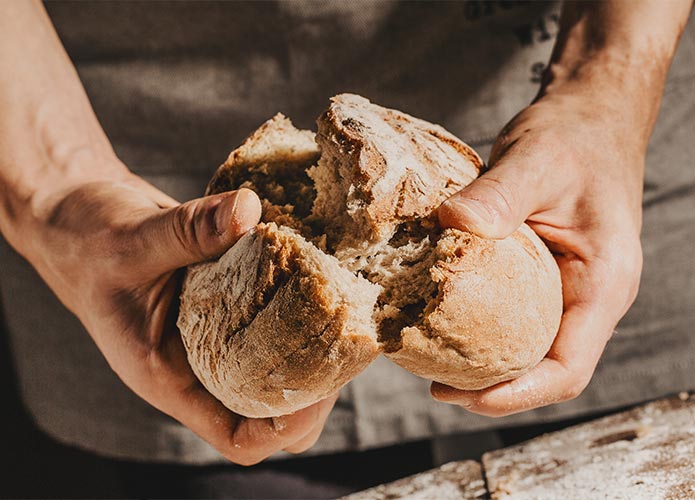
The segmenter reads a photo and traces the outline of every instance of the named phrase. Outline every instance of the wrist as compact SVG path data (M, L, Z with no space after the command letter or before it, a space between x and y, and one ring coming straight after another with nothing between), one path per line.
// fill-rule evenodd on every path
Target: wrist
M558 38L536 100L549 96L563 97L568 101L574 101L589 115L607 126L619 125L639 147L645 150L658 110L668 69L689 10L689 0L675 0L666 4L647 0L638 3L612 0L603 2L568 2L564 5Z
M621 58L619 54L605 53L590 59L565 64L563 60L549 65L546 71L543 82L535 101L550 100L561 103L563 116L568 112L572 112L586 122L592 122L605 133L614 133L621 136L621 140L626 146L630 145L645 153L658 110L662 93L663 79L659 76L649 81L642 81L643 75L638 66Z
M50 200L59 199L61 193L82 182L98 179L117 177L128 171L117 159L91 108L86 94L40 2L10 2L0 18L0 119L0 233L16 248L31 244L32 222L41 216Z

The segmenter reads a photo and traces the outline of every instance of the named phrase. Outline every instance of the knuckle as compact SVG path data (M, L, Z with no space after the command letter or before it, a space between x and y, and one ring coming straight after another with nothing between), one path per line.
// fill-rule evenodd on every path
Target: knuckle
M170 382L172 371L170 363L164 356L160 348L161 339L147 339L148 342L146 346L146 363L144 364L148 372L148 378L154 382L165 385Z
M142 340L140 348L142 352L142 362L138 364L138 369L136 373L131 370L132 374L137 377L138 385L144 386L150 399L155 400L165 400L169 401L175 396L187 395L191 387L191 382L188 376L177 371L172 365L171 359L163 352L160 338L147 338ZM146 310L136 313L139 317L136 321L141 322L146 321Z
M583 377L578 379L573 380L567 384L561 394L560 401L569 401L575 399L581 395L588 384L588 377Z
M174 241L176 241L180 247L185 249L201 261L206 258L200 244L199 222L202 217L200 207L196 204L183 204L174 209L173 223L171 228L173 235Z
M624 265L625 267L623 272L628 282L628 290L629 294L628 299L630 304L635 300L639 287L643 266L643 255L641 245L637 237L637 242L633 245L632 250L629 254Z
M272 417L265 419L254 419L246 420L240 425L235 428L224 446L223 454L230 460L244 466L254 465L261 462L277 451L283 449L283 443L287 441L287 436L293 433L292 426L286 425L276 417Z
M272 453L265 450L252 440L248 440L248 436L240 436L234 432L231 437L225 444L224 449L220 450L224 457L237 464L244 466L251 466L259 463L266 459Z
M583 392L583 388L577 384L573 384L565 388L561 396L560 401L570 401L575 399Z
M643 259L641 244L638 236L633 236L626 239L618 260L618 267L620 274L628 278L638 279L642 271Z
M624 290L625 308L629 307L634 301L638 293L641 277L643 265L643 254L639 235L632 235L628 236L622 236L616 241L609 243L604 251L605 259L607 263L609 277L611 282L621 284L620 288Z

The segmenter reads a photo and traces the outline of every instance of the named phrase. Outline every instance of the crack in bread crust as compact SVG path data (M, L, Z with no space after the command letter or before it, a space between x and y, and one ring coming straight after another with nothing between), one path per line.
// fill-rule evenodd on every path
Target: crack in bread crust
M348 289L360 291L367 301L376 299L378 288L342 269L335 262L332 268L314 262L320 252L291 230L279 228L272 223L261 225L246 235L218 262L192 268L186 280L179 323L193 370L209 391L235 412L254 417L271 416L287 413L315 402L316 395L328 396L368 365L379 352L376 342L369 332L370 324L362 319L359 325L353 318L358 312L347 299ZM191 295L201 289L200 283L209 283L211 277L216 277L217 290L205 290L212 299ZM324 361L337 353L343 353L346 361L332 365ZM343 284L330 282L329 273L342 273ZM227 301L227 307L218 307L215 296ZM224 327L226 334L211 330L211 325ZM311 381L306 391L297 390L307 381ZM318 347L303 352L307 344Z
M336 326L330 320L321 331L314 335L307 337L302 344L288 353L286 353L282 362L271 368L266 372L251 379L247 380L241 388L241 393L245 387L259 380L267 379L268 377L272 377L274 373L284 370L290 362L294 355L299 352L304 351L312 344L319 340L323 340L330 335L331 338L327 347L325 350L330 351L332 347L336 344L339 338L330 331L330 330ZM301 388L296 388L288 387L284 390L301 390Z

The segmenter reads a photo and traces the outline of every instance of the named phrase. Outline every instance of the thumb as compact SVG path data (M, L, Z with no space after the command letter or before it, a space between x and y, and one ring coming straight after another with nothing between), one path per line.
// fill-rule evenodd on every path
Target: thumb
M195 263L204 261L219 256L232 246L241 236L258 223L261 215L261 206L258 196L251 190L242 188L238 190L205 197L193 200L161 212L139 228L147 250L143 260L149 273L160 274Z
M464 188L447 199L439 208L437 213L440 225L445 228L450 227L471 232L485 238L501 239L510 235L540 206L537 187L538 182L530 171L515 165L500 163Z

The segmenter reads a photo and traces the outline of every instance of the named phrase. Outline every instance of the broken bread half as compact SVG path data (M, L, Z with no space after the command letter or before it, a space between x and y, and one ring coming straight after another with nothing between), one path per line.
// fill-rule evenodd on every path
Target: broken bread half
M250 136L216 172L208 187L207 195L245 187L257 192L263 207L262 221L218 260L189 267L182 291L178 323L192 368L205 387L231 410L249 417L277 416L301 409L334 393L382 353L414 374L462 389L481 389L522 375L544 358L556 334L563 308L559 271L552 255L532 230L525 225L505 240L488 240L454 229L440 229L434 211L448 197L478 177L484 164L472 149L441 127L374 104L359 96L343 93L331 99L330 107L317 119L318 134L296 129L283 115L276 115Z

